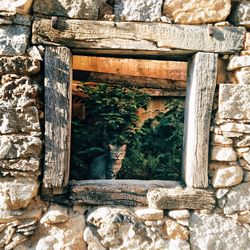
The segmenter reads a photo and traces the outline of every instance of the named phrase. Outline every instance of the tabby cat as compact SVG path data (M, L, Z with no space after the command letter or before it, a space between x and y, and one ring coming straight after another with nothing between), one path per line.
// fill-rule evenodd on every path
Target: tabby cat
M91 179L115 179L117 174L121 168L122 166L122 161L125 157L126 151L126 145L121 146L113 145L109 144L109 152L100 156L95 158L90 165L88 173L88 178Z

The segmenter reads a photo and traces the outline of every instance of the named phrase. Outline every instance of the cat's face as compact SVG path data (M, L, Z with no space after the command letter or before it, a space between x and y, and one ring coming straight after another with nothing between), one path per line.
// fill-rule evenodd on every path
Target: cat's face
M109 147L110 151L110 156L112 160L119 161L123 160L125 158L127 145L119 146L115 145L111 145L110 143Z

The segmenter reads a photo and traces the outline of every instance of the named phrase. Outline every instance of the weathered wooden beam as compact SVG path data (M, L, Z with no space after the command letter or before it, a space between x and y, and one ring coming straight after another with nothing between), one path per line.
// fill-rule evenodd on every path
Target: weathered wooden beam
M84 181L73 181L70 183L71 187L71 191L70 198L74 203L78 203L96 205L116 205L139 206L147 206L147 200L146 195L148 191L153 188L164 187L172 188L175 187L181 187L181 183L174 181L154 181L132 180L88 180Z
M59 188L67 185L69 176L70 148L71 124L71 108L72 102L71 91L72 69L72 65L71 61L72 56L70 50L65 47L47 47L45 51L45 153L44 174L43 183L46 188L55 188L55 192L58 192Z
M173 61L152 60L120 58L108 57L82 56L78 55L73 55L73 69L78 70L96 72L103 73L116 74L128 76L147 77L165 79L185 81L187 76L187 62Z
M213 192L205 190L199 189L187 188L183 189L178 187L176 188L162 188L156 189L149 191L147 195L148 203L149 207L154 208L166 210L164 209L195 209L193 210L200 209L207 209L212 210L215 205L215 200L213 196Z
M51 25L51 19L46 19L36 18L33 23L33 31L32 42L35 44L62 44L71 48L92 49L107 49L134 50L169 51L169 49L175 49L210 52L223 53L232 53L239 52L243 46L245 35L245 28L241 27L214 27L214 31L212 35L209 34L208 26L186 25L175 25L163 23L116 22L95 21L58 18L56 30Z
M195 55L190 63L189 73L187 87L187 91L185 113L184 144L183 160L184 164L183 171L183 179L188 186L200 188L204 188L208 186L208 160L209 136L211 117L212 108L217 76L217 65L218 55L211 53L202 53L200 52Z
M150 96L154 97L158 97L179 96L185 96L186 92L185 90L172 89L172 90L165 89L159 88L147 88L149 87L144 88L140 87L139 90L144 93L148 94ZM72 83L73 83L72 86L73 90L72 94L83 98L88 98L88 96L81 91L81 89L76 87L76 86L80 86L82 84L78 81L73 80ZM98 85L98 82L84 82L84 85L92 86L94 87ZM103 84L101 83L99 82L99 84Z

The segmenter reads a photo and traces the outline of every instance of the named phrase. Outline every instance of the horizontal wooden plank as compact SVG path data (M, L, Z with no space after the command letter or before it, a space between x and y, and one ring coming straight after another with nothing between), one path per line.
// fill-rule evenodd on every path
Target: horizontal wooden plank
M161 23L117 22L81 20L58 18L56 25L57 29L52 28L50 19L35 18L33 25L33 31L32 42L35 44L62 44L71 48L92 49L107 49L134 50L169 51L169 49L175 49L210 52L227 53L233 53L238 52L242 49L245 36L245 28L241 27L215 27L212 35L210 34L208 26L204 25L200 26L196 25L180 25Z
M73 181L70 183L71 187L71 191L70 198L74 203L78 203L94 205L115 205L138 206L147 206L147 200L146 195L148 191L153 188L162 187L166 187L170 188L177 187L181 187L181 183L174 181L154 181L132 180L87 180L85 181Z
M87 56L73 55L73 69L76 70L88 71L104 73L124 75L130 76L145 77L176 80L185 81L187 76L187 62L170 61L156 60L134 59L123 58L103 57Z
M144 93L148 94L149 96L156 97L163 97L180 96L184 96L186 95L186 91L185 90L171 89L153 88L144 88L140 87L139 90ZM76 87L81 85L82 84L78 82L80 81L73 81L72 87L73 89L72 93L73 95L85 98L87 97L81 90ZM86 84L90 86L94 86L98 85L98 83L88 82L83 83L86 85Z

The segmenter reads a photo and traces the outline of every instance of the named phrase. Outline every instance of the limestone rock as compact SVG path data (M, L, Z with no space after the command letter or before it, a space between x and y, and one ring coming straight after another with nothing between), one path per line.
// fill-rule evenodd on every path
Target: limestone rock
M21 157L29 158L30 157L40 157L40 153L42 148L42 143L40 138L34 136L16 135L4 135L0 136L0 159L13 159Z
M4 15L8 16L13 15L17 13L24 14L29 14L32 4L33 0L3 0L1 1L0 10L0 15Z
M189 230L179 224L173 220L171 219L166 219L165 222L166 237L168 237L172 239L175 239L188 240L189 234Z
M242 25L246 27L250 27L250 2L247 0L242 0L244 1L239 1L239 3L237 7L232 14L231 19L231 20L236 26Z
M226 124L222 124L220 127L222 131L235 132L246 133L250 133L250 126L249 124L239 123L224 123Z
M243 134L243 133L236 132L224 131L222 133L224 137L233 138L238 138L244 135Z
M229 64L227 68L229 71L244 67L250 67L250 56L233 56L230 60Z
M39 160L35 158L29 158L31 159L9 160L1 160L0 163L0 168L5 169L11 170L24 171L31 171L35 172L35 171L39 170Z
M68 216L67 211L66 209L57 205L54 205L49 208L49 209L43 216L40 221L40 223L45 224L52 224L63 223L67 221L68 220Z
M168 212L168 216L174 219L188 219L190 216L189 210L185 209L181 209L179 210L171 210Z
M2 25L4 26L0 26L0 55L3 56L12 56L21 55L25 54L27 48L30 31L29 27L22 26L16 25Z
M29 48L28 47L27 51L30 56L33 60L43 61L43 59L40 51L38 47L37 46L33 46Z
M242 85L249 85L250 83L250 67L243 67L245 68L241 68L237 70L236 69L235 76L235 77L238 83Z
M7 250L11 250L15 248L15 250L17 246L24 242L29 238L21 234L16 234L11 238L11 242L10 243L6 245L4 249Z
M219 104L218 113L220 118L223 119L250 119L250 86L248 85L242 85L224 84L220 84L219 89ZM238 132L242 132L242 129L241 131L237 130L233 129L235 130L222 130L225 131ZM250 127L249 130L250 132Z
M16 56L10 57L2 56L4 57L0 57L0 75L9 74L31 75L37 74L40 70L40 62L37 60L30 57L24 56Z
M243 171L241 167L236 165L227 167L219 167L215 172L212 179L212 184L214 188L218 188L227 187L233 186L238 184L241 183L241 182L243 178Z
M188 0L165 0L163 8L163 13L173 19L175 23L188 24L202 24L207 23L224 21L230 13L231 7L231 0L221 0L217 1L213 0L196 0L192 1Z
M100 244L102 247L112 249L133 249L137 250L141 249L150 250L163 250L161 249L176 250L189 249L189 244L182 240L166 240L161 238L161 234L146 225L133 213L129 210L124 208L100 207L90 213L87 219L88 226L85 231L84 238L89 246L94 247L91 249L99 249ZM175 227L169 227L169 232L174 234L176 238L178 233L183 232L179 227L180 231L174 231L178 224Z
M227 194L227 201L224 208L224 213L227 214L231 214L238 211L246 210L250 210L250 195L249 197L250 189L250 182L245 182L247 183L243 183L231 188L231 189Z
M34 131L40 131L40 126L37 107L33 106L32 107L28 107L24 109L5 109L4 107L2 110L0 106L0 134L10 134L24 132L26 133Z
M195 213L191 215L190 226L190 237L191 249L196 250L207 250L236 249L234 250L248 249L250 242L250 232L237 224L230 219L225 218L217 214L203 214Z
M49 224L45 225L43 224L39 224L34 236L38 241L33 241L34 243L30 249L42 250L49 249L76 249L87 250L86 245L83 239L83 233L85 228L84 211L82 208L82 211L73 211L68 214L68 220L62 224Z
M226 195L228 193L229 189L227 188L219 188L216 192L216 198L219 199Z
M239 147L246 147L250 146L250 135L244 135L244 136L240 138L235 140L234 142L234 146Z
M232 147L227 147L213 146L211 152L211 160L218 161L235 161L237 160L237 156L236 153Z
M233 144L233 140L222 135L219 135L213 134L212 139L212 145L231 145Z
M250 211L248 210L244 211L241 211L238 215L237 221L240 223L246 223L250 224Z
M27 207L31 201L33 197L37 195L39 185L37 181L32 179L22 178L15 179L11 178L1 178L0 185L0 198L1 202L0 204L0 208L5 209L18 209Z
M115 15L118 20L129 21L159 21L161 17L161 12L163 0L157 0L159 1L151 0L118 0L120 1L115 1L115 4L114 9Z
M105 0L78 0L80 1L72 0L34 0L34 3L33 8L34 12L41 14L53 16L60 16L79 19L97 20L98 18L98 12L101 5L107 1Z
M244 50L248 51L249 50L250 52L250 32L247 32L246 35L246 37L244 45Z
M248 164L250 164L250 152L245 153L243 155L244 160L245 159Z
M140 219L145 220L159 220L163 219L163 210L156 209L150 208L140 208L135 210L135 213Z

